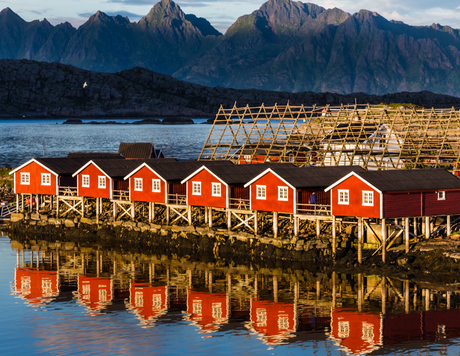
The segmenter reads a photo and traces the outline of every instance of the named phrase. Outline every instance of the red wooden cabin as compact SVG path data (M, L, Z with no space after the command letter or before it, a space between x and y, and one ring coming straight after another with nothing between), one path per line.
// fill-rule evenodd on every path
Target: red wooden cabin
M168 309L168 290L167 286L154 286L149 283L132 282L130 289L130 304L131 308L141 321L144 324L149 324L153 323L161 316L167 313Z
M250 192L251 210L264 211L273 211L287 213L308 213L311 209L308 208L310 195L314 192L316 196L316 205L329 205L330 201L328 195L324 193L324 189L330 184L351 171L364 171L362 167L348 166L322 167L298 167L288 164L280 164L278 165L273 165L245 184L245 187L250 187Z
M339 216L351 216L373 218L392 218L460 214L460 179L443 169L413 169L411 170L399 170L356 172L351 172L324 190L330 193L332 204L332 215Z
M265 344L281 344L286 342L289 338L293 337L297 329L297 322L296 318L295 305L290 303L274 302L262 300L251 300L251 327L256 333L260 335Z
M143 160L104 159L103 159L95 159L89 161L72 174L77 178L77 186L78 196L97 198L129 200L129 182L124 180L124 177L141 164Z
M114 293L113 282L112 278L108 277L78 276L78 291L80 300L86 307L90 315L95 315L100 314L102 310L106 308L107 305L111 303Z
M193 289L189 289L187 299L187 311L190 315L189 319L202 330L201 331L205 333L214 332L218 330L221 325L228 322L229 312L229 302L226 294L221 292L215 293L203 292L199 292Z
M15 268L15 293L19 295L29 303L35 305L49 302L59 295L59 277L57 271L48 271L31 268Z
M351 311L348 309L336 308L332 308L331 327L331 332L332 338L336 340L336 345L348 354L359 355L369 353L378 349L382 346L383 340L383 318L381 314L375 314L363 312Z
M35 158L28 161L10 172L14 177L14 189L17 194L59 195L59 188L65 187L76 188L76 178L72 178L72 174L89 160L85 158L66 158Z

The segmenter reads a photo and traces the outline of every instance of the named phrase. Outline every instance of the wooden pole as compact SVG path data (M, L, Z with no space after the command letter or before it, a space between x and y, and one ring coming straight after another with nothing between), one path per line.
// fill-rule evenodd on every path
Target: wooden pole
M274 302L277 303L278 301L278 281L277 276L273 276L273 286Z
M192 206L188 206L188 221L190 227L192 224Z
M99 221L99 198L96 198L96 222L98 225Z
M293 223L294 225L294 236L297 237L298 237L299 233L299 218L295 216L294 217Z
M116 219L117 213L117 203L115 202L113 202L113 218Z
M386 282L386 277L383 277L382 280L381 298L382 304L382 314L385 315L386 313L386 297L387 293Z
M254 211L254 232L256 236L258 233L258 212L256 211Z
M386 220L384 217L382 220L382 260L385 264L386 260L386 243L387 235Z
M83 196L81 199L82 204L81 202L82 208L82 217L84 217L85 209L85 200Z
M405 250L406 254L409 253L410 243L410 239L409 222L409 218L406 217L404 221L405 235Z
M405 298L405 313L408 314L409 314L410 310L410 289L409 291L410 285L409 280L405 280L404 284Z
M229 210L227 210L227 226L229 233L231 230L231 211Z
M320 236L321 232L320 226L321 223L319 218L317 218L316 221L316 236Z
M277 238L278 236L278 212L273 212L273 228L274 238Z
M414 235L418 236L416 235L418 235L418 231L417 226L418 220L415 216L413 219L413 231Z
M332 250L333 258L335 258L336 252L336 217L334 216L332 216Z
M213 225L212 208L213 207L209 207L208 225L211 228Z
M425 218L425 237L428 239L430 236L430 218L431 217L427 216Z
M334 270L332 273L332 307L336 307L336 274Z
M135 218L135 203L136 202L132 201L131 208L131 217L133 221Z
M448 238L450 235L451 237L451 215L447 215L447 227L446 229Z
M166 224L169 225L170 219L170 209L168 205L166 208Z
M59 199L60 198L56 197L56 218L60 217L59 216Z
M358 263L361 264L362 262L362 252L363 228L363 221L362 217L358 217Z

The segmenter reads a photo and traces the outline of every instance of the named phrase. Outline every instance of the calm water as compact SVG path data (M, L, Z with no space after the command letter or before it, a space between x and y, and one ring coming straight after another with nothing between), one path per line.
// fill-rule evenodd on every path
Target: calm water
M0 292L1 296L0 351L1 355L179 355L184 354L209 355L274 355L295 354L334 355L387 354L410 355L458 355L460 351L460 292L429 291L411 282L371 275L319 274L306 271L258 270L252 266L225 266L221 264L170 261L166 256L124 255L95 249L73 250L58 250L54 245L40 251L26 249L4 237L0 239Z
M195 125L61 125L65 120L26 120L0 120L0 167L7 165L15 167L34 157L43 157L43 137L45 137L45 157L59 157L66 156L71 151L117 152L120 142L153 142L156 148L162 149L166 156L181 159L197 159L212 126L200 123L206 121L198 118ZM100 121L134 122L142 119L105 119ZM95 121L89 119L82 122Z

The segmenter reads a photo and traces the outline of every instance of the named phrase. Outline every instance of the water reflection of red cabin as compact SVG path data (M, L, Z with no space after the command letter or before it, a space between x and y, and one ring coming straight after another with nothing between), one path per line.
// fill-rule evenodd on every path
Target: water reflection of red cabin
M189 319L200 328L202 332L208 333L217 331L221 325L228 322L229 312L228 298L225 293L220 292L214 293L199 292L192 289L188 289L187 306L187 312L190 314Z
M333 308L331 316L331 332L332 338L336 340L337 346L340 346L347 354L358 355L369 353L380 348L383 341L383 319L381 314L375 314L363 312L351 311L349 309Z
M297 329L297 317L294 304L288 303L278 303L262 300L251 300L251 319L252 329L261 336L263 341L268 344L282 344L289 338L293 337Z
M157 319L159 317L167 313L168 307L168 288L165 286L153 286L149 283L138 283L132 282L130 290L130 302L131 308L142 322L142 323L152 325Z
M29 268L15 268L15 293L20 295L30 303L35 304L45 303L49 302L59 295L59 279L57 271L47 271Z
M113 298L113 280L109 277L102 277L80 276L78 278L78 291L80 300L86 307L90 315L95 315L100 314L103 309L105 309L108 304L110 304Z

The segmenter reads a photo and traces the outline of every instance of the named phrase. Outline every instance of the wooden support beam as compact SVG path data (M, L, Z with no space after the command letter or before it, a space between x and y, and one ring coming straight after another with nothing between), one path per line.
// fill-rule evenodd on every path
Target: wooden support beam
M336 217L334 216L332 216L332 250L333 258L335 258L336 254Z
M231 231L231 211L228 210L227 213L227 225L228 231Z
M362 262L362 250L363 232L363 221L362 217L358 217L358 263L361 264Z
M208 221L208 225L211 229L213 225L212 207L209 207L208 209L209 211Z
M451 215L447 215L447 226L446 231L447 237L450 237L451 235Z
M96 222L98 225L99 221L99 198L96 198Z
M385 264L386 260L386 249L387 231L386 220L384 217L381 221L382 229L382 260Z
M427 240L430 236L430 218L431 217L427 216L425 218L425 237Z
M273 219L272 217L273 223L273 230L274 238L277 238L278 236L278 212L273 212Z
M297 237L298 237L299 233L299 218L295 216L294 217L294 222L293 220L294 226L294 236Z
M190 227L192 224L192 206L188 206L187 212L188 214L188 223Z
M410 244L410 232L409 227L410 229L409 222L409 218L406 217L404 220L405 236L405 250L406 254L409 253Z
M170 221L170 210L169 206L166 206L166 224L169 225Z
M258 235L258 211L254 211L254 234L257 235Z
M320 236L321 232L320 226L321 228L321 222L319 218L317 218L316 221L316 236Z
M132 201L131 208L131 219L134 220L135 218L135 203L136 202Z

